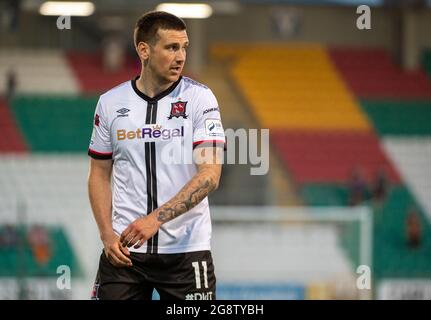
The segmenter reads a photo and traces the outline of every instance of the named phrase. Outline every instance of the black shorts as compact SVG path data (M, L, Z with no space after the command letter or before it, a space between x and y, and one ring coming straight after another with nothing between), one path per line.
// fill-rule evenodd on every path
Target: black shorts
M92 294L92 299L116 299L123 300L127 299L142 300L151 300L154 288L158 292L161 300L214 300L216 297L216 280L214 272L214 268L210 251L202 251L172 254L155 254L137 253L131 252L130 255L133 265L132 267L124 267L118 268L113 266L102 251L100 258L99 266Z

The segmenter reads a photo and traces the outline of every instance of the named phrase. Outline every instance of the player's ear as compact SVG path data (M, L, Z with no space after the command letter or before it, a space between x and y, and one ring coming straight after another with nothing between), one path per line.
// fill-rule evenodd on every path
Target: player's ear
M146 60L149 58L150 50L150 45L145 42L139 42L136 47L136 49L137 53L141 60Z

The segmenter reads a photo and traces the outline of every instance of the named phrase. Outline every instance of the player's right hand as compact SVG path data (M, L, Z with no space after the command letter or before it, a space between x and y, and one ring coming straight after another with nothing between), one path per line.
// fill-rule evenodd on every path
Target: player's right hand
M104 251L105 255L111 264L116 267L128 267L132 266L132 262L130 258L130 254L127 248L122 246L119 237L114 233L103 240L104 247Z

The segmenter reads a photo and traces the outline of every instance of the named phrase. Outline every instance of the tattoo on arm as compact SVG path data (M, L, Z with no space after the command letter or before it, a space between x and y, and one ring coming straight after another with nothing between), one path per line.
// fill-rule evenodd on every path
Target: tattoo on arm
M163 222L169 221L186 212L197 205L199 203L212 191L216 188L216 183L213 176L209 177L201 177L194 181L193 180L180 191L176 197L161 207L158 216L158 221Z

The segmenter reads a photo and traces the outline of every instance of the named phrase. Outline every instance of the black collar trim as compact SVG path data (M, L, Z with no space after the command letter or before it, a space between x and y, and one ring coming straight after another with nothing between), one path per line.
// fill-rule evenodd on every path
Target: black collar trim
M181 75L178 80L165 90L161 92L152 98L146 95L137 88L136 83L140 76L135 77L137 78L131 80L132 87L136 94L148 102L152 102L157 101L161 99L169 94L175 89L182 79Z

